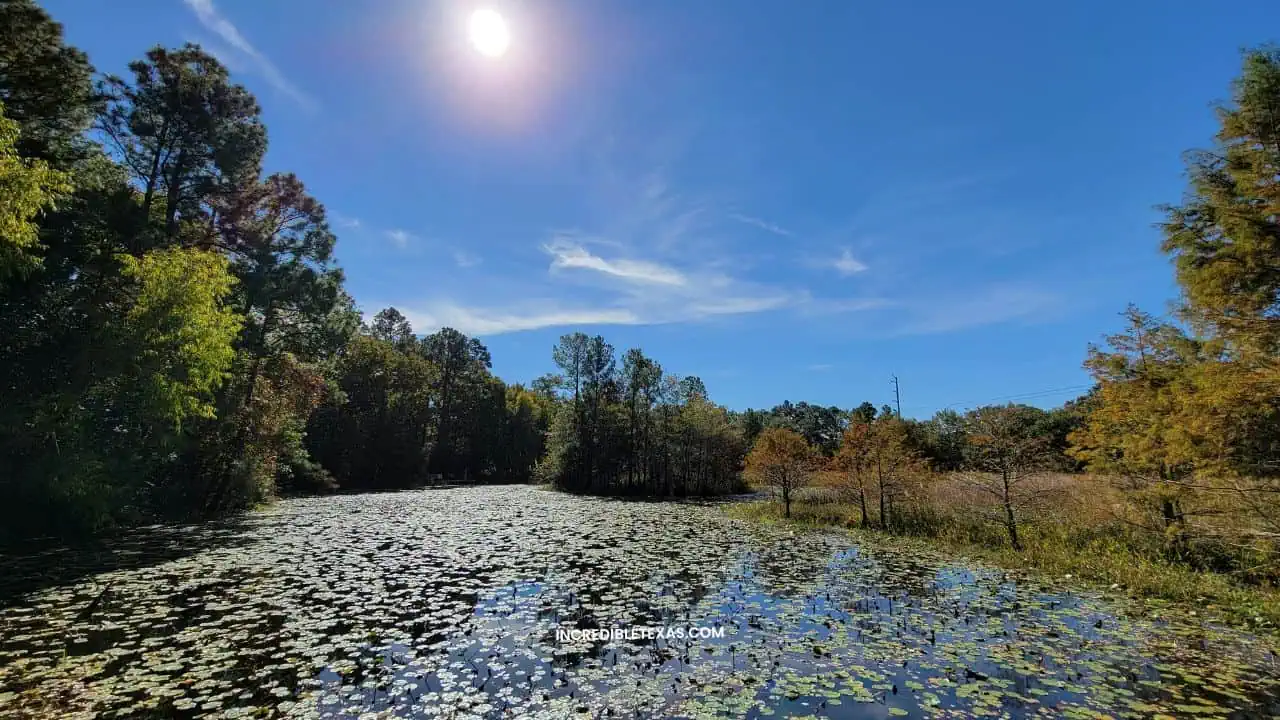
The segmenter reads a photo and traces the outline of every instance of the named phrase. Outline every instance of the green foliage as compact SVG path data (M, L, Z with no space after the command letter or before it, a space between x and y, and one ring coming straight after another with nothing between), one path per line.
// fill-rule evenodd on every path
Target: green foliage
M187 417L213 418L212 392L224 382L234 356L232 342L240 328L241 318L223 303L235 282L225 258L206 251L172 248L150 252L140 259L125 255L120 257L122 276L136 283L131 305L123 317L123 341L133 350L135 381L129 384L135 387L152 414L179 427Z
M307 429L307 447L343 489L385 489L417 486L441 478L457 481L530 481L535 463L542 453L552 401L516 385L508 387L488 372L488 350L480 343L448 327L418 343L400 313L390 309L379 312L371 329L353 338L340 354L334 372L337 388L312 415Z
M552 409L545 457L537 464L537 478L570 491L610 494L667 495L715 495L737 490L745 448L742 433L727 410L710 402L705 384L697 377L680 378L664 374L661 365L638 349L627 350L619 371L612 346L601 337L575 333L563 336L553 351L553 359L563 372L555 378L567 396Z
M163 216L151 242L174 242L183 221L192 224L210 215L209 208L224 198L226 193L255 183L267 140L256 99L242 86L230 83L228 72L219 61L195 45L189 44L174 51L155 46L143 59L130 63L130 80L108 75L99 90L108 102L98 125L143 192L141 216L149 223L158 198L162 202Z
M14 147L21 157L44 160L59 169L64 169L74 160L77 148L84 143L80 135L89 125L93 117L94 103L91 78L94 71L84 53L63 43L62 27L32 0L0 0L0 100L8 117L17 122L21 134Z
M0 103L0 283L15 275L25 275L38 265L39 230L34 220L45 209L51 207L56 199L71 191L68 174L53 169L42 160L24 159L18 155L19 124L5 117L6 107Z

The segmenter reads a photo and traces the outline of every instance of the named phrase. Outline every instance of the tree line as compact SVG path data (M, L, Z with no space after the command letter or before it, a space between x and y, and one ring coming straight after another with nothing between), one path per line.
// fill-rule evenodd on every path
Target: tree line
M1071 411L1072 404L1052 412L1024 405L985 406L960 414L948 411L926 422L904 419L889 410L873 417L855 412L842 431L832 453L784 423L770 425L761 430L746 460L746 473L757 482L776 491L788 518L798 491L809 485L815 473L824 472L836 476L837 500L854 505L858 513L857 525L892 531L902 524L902 502L918 499L921 486L947 471L990 497L999 512L994 519L1004 527L1014 548L1019 548L1018 529L1022 514L1041 494L1026 481L1063 465L1063 450L1059 446L1061 429L1053 416Z
M268 138L257 101L218 60L195 45L151 49L121 76L97 75L83 52L64 43L61 26L31 0L0 0L0 265L0 529L5 539L91 532L143 520L217 516L264 501L283 491L403 487L442 477L528 479L542 450L548 415L546 398L492 376L488 352L479 342L447 328L418 340L399 313L389 308L364 326L333 256L336 239L323 206L293 173L262 171Z
M906 442L934 471L958 471L965 466L964 453L969 426L965 414L951 409L940 410L927 420L900 417L889 405L882 405L879 410L868 400L848 411L832 405L825 407L802 402L794 403L787 401L768 410L749 409L734 416L749 446L763 430L772 427L784 428L799 434L818 457L830 459L838 453L850 426L871 423L878 419L899 421ZM1080 461L1070 455L1068 436L1081 427L1096 394L1092 391L1049 411L1021 404L1019 420L1029 435L1043 439L1047 448L1046 459L1052 469L1071 471L1082 469ZM1001 407L992 404L983 408Z
M536 384L549 390L558 401L553 408L545 456L535 468L538 478L568 491L602 494L683 496L723 494L741 489L740 471L747 443L728 409L710 402L704 382L696 376L679 377L665 372L659 363L638 349L627 350L619 367L615 350L603 337L574 333L563 336L552 354L561 373L542 377Z

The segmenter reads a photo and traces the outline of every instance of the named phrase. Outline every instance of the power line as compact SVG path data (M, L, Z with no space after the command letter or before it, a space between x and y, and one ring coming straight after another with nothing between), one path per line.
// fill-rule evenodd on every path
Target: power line
M982 406L1002 401L1025 400L1037 399L1067 392L1075 392L1091 388L1093 384L1085 384L1046 389L996 397L978 401L960 401L941 406L940 409L950 409L959 406ZM925 406L912 406L917 409Z

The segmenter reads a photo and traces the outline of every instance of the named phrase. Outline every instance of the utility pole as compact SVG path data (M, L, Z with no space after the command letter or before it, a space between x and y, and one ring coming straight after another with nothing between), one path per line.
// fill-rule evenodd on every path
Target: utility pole
M895 396L895 401L898 419L901 419L901 409L899 387L899 382L896 374L892 376L892 382L894 386Z

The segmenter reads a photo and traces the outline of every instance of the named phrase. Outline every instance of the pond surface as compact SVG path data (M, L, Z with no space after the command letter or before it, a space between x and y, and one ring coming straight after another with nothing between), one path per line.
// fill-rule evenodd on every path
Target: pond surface
M60 551L4 560L0 572L0 716L9 717L716 717L1271 717L1279 714L1280 667L1271 640L1209 627L1194 619L1125 618L1118 600L1033 583L891 541L861 547L843 533L794 531L731 520L715 504L630 502L574 497L529 487L509 486L291 500L230 523L141 531L98 555ZM643 626L687 637L569 640L558 630ZM689 638L690 627L723 637Z

